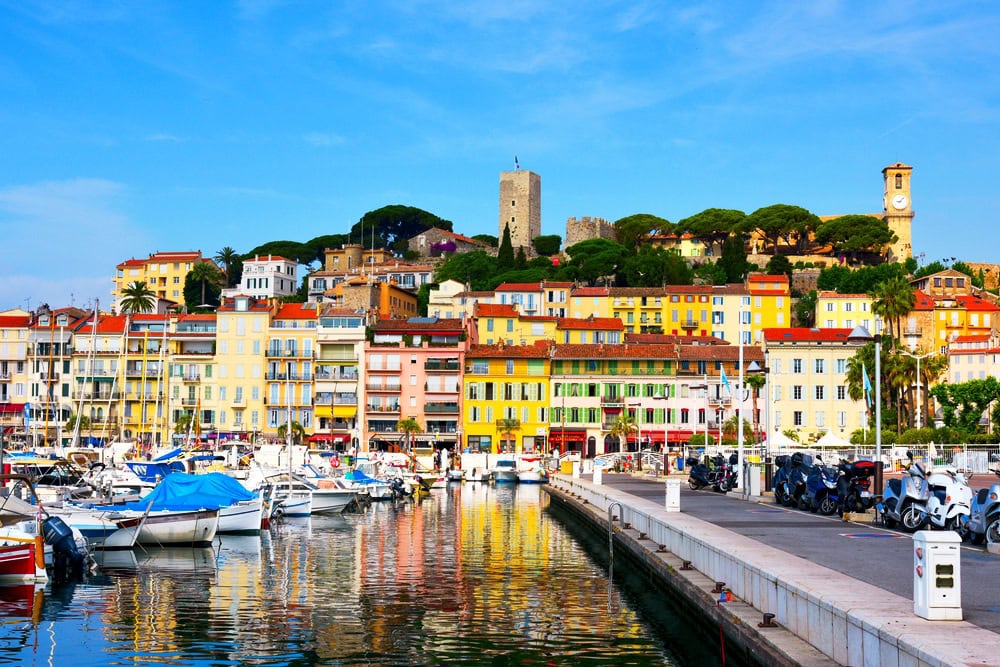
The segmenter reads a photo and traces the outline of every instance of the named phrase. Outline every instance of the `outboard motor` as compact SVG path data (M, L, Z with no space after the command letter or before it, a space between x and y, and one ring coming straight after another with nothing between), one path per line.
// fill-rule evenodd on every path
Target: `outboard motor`
M70 527L59 516L50 516L43 521L42 529L45 542L52 547L53 559L53 567L58 579L59 576L79 578L83 574L84 554L79 550Z

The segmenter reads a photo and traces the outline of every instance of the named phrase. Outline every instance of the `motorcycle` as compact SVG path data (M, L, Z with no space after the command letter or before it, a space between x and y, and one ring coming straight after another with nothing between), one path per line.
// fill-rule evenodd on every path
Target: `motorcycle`
M930 490L922 464L913 461L912 454L908 452L909 466L907 475L902 479L889 479L884 489L882 501L876 504L884 527L893 528L898 524L907 532L912 533L924 527L927 522L927 503L930 497Z
M787 455L779 455L774 458L775 472L772 478L771 488L774 495L775 504L784 504L784 500L787 489L786 481L791 470L791 457Z
M804 505L812 512L818 512L823 515L828 516L837 512L840 506L840 499L837 493L837 482L840 472L837 467L825 466L821 458L817 455L816 462L806 478L806 488L800 499L800 506Z
M791 460L792 467L785 483L786 487L783 504L787 507L795 507L800 505L800 500L806 489L806 479L813 466L813 455L797 452L791 456Z
M968 484L964 473L952 468L934 469L928 477L931 495L927 503L927 511L929 522L933 527L941 529L960 531L962 525L968 522L971 514L972 491Z
M727 492L731 487L734 480L734 474L726 464L725 456L718 455L710 460L715 467L710 467L697 458L690 458L685 462L690 466L689 481L689 487L694 490L698 490L710 486L716 491Z
M838 479L838 495L841 500L841 512L863 512L875 505L871 490L871 485L875 472L875 464L871 461L863 460L852 463L842 461L839 465L842 474Z
M980 489L973 498L969 520L960 527L959 532L963 539L968 538L974 544L981 544L985 540L989 544L1000 544L1000 481L994 483L987 489ZM993 470L994 474L1000 477L1000 470Z

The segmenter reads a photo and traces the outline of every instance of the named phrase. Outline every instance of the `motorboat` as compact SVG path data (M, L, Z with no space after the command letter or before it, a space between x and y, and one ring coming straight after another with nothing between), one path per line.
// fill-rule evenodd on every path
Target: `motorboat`
M219 509L203 510L180 511L166 510L149 512L141 526L137 540L137 544L160 546L209 546L213 542L219 526Z
M113 512L94 510L65 503L62 507L47 507L46 511L51 515L60 517L69 525L80 532L90 549L131 549L136 543L143 517L134 514L124 515L117 515Z
M392 489L389 482L372 477L360 470L356 469L345 472L340 481L344 483L346 488L356 491L360 494L366 494L370 500L387 500L392 498Z
M342 512L357 496L357 491L336 486L322 486L296 474L291 474L291 484L287 472L267 477L267 484L272 486L275 500L281 504L284 516L299 516ZM308 495L309 501L308 512L304 512L302 502Z
M45 582L48 578L44 561L44 545L42 536L38 534L33 535L23 530L18 526L7 526L0 529L0 584Z
M33 486L33 491L42 503L90 496L94 489L83 479L85 471L66 459L56 459L41 457L30 453L5 457L5 465L9 465L10 473L28 478Z
M448 482L460 482L464 481L465 477L464 472L460 469L456 468L452 468L447 471L446 476Z
M475 467L465 471L464 478L465 482L488 482L490 479L490 473L488 469Z
M536 457L522 456L520 463L521 467L518 471L518 482L524 484L539 484L548 482L548 474L544 467L542 458Z
M516 467L516 461L512 459L501 459L496 461L494 466L490 472L491 477L494 484L517 484L519 477Z

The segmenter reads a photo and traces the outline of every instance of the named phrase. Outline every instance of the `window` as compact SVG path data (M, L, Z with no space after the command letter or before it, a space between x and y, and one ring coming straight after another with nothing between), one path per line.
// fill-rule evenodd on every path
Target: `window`
M793 422L795 426L804 426L804 413L801 411L794 411L793 414Z
M803 396L803 385L794 385L792 388L792 400L802 400Z
M825 386L821 385L816 385L814 388L814 395L816 400L825 400Z
M822 411L817 411L815 414L816 427L825 427L825 413Z
M821 374L825 373L825 359L814 359L814 373Z
M803 367L803 359L792 359L792 374L800 374L804 371L802 369Z
M835 359L835 370L837 374L842 374L846 373L847 359Z
M840 385L842 386L837 386L836 391L836 396L837 400L846 400L847 396L847 387Z

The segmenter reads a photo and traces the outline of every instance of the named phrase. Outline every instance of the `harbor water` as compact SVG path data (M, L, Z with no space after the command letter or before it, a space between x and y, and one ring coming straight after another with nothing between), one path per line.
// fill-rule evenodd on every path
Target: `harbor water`
M41 665L518 665L661 665L718 663L718 646L670 608L664 595L617 558L614 580L608 584L607 541L577 528L548 505L547 495L536 486L498 487L466 484L438 490L419 502L373 504L356 513L283 522L260 536L221 536L214 548L137 550L99 555L101 568L79 582L33 587L0 587L0 664Z

